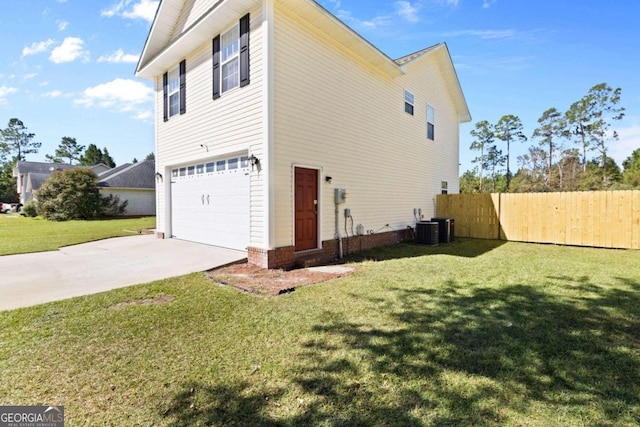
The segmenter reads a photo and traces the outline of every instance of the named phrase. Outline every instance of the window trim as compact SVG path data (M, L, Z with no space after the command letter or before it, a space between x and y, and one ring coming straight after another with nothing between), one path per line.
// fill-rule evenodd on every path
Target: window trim
M240 30L240 25L238 21L230 28L220 34L220 84L221 82L220 93L223 94L239 87L240 87L240 37L241 39ZM224 72L226 66L232 63L236 61L237 65L234 73L235 77L235 84L225 89L225 76ZM227 58L223 59L224 50L225 45L222 44L222 42L228 34L232 33L234 31L232 43L226 46L235 45L235 52ZM226 76L228 81L231 73Z
M427 139L432 140L430 141L435 141L435 109L431 104L427 104Z
M409 114L412 116L414 115L415 107L415 97L413 93L405 89L404 90L404 109L405 113Z
M177 66L164 73L162 78L163 92L163 117L165 123L172 117L179 114L181 115L186 113L186 60L182 60ZM178 111L172 114L170 106L171 98L174 94L178 94ZM172 80L177 80L177 88L173 90L170 90L170 76L173 77L174 73L178 74L177 79L173 78Z
M224 92L249 85L250 81L249 45L250 43L250 14L246 14L233 27L218 35L212 39L212 98L215 100L221 97L222 93L221 87L222 83L221 42L221 36L238 27L238 85L227 89ZM229 59L225 64L232 62Z
M167 101L168 117L170 118L174 116L179 114L180 110L180 71L178 66L168 71L167 84ZM172 112L172 96L177 96L178 105L176 110ZM174 89L171 88L173 83Z
M448 181L441 181L441 194L446 195L444 194L448 194Z

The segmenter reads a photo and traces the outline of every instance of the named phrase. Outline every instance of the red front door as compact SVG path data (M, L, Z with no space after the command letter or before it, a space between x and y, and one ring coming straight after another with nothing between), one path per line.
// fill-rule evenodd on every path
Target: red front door
M314 169L299 168L295 168L295 251L314 249L318 248L318 226L317 222L318 208L318 171Z

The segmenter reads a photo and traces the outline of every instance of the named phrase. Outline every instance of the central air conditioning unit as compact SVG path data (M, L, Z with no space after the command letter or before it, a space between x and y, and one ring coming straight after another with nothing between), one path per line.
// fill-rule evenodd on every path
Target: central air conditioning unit
M433 246L437 246L439 243L439 223L430 221L421 221L416 224L416 243L428 245Z

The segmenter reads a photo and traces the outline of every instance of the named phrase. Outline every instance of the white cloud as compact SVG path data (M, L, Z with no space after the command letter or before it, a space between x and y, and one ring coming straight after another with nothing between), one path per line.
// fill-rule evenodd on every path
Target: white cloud
M54 98L68 98L74 95L71 93L65 93L59 90L52 90L52 91L42 94L43 97Z
M56 43L51 39L47 39L49 40L39 42L35 42L30 45L32 46L24 47L22 51L22 56L25 57L31 55L33 55L47 51L52 44Z
M6 103L6 96L11 94L17 92L16 88L4 86L0 86L0 105L2 105Z
M57 64L61 63L72 62L78 59L88 60L89 56L89 51L83 49L84 42L81 38L75 37L66 37L62 44L53 49L49 59L53 62Z
M366 30L373 30L389 26L393 22L391 16L387 16L383 15L375 17L369 20L364 20L354 17L352 13L346 10L341 9L337 11L337 17L348 25L353 28L357 31Z
M500 39L513 38L517 36L518 32L513 29L507 29L505 30L462 30L445 32L441 34L443 36L447 38L462 36L470 36L477 37L483 39Z
M133 6L132 10L128 12L124 12L123 15L125 18L136 19L143 19L149 22L153 21L159 2L154 0L142 0Z
M64 93L58 90L54 90L43 94L44 97L57 98L62 96L63 94Z
M30 73L23 76L22 77L22 81L25 81L30 80L38 76L38 73Z
M411 4L411 2L407 1L397 1L395 4L397 8L398 15L407 21L411 23L416 23L420 21L418 13L420 8L416 5Z
M16 88L4 86L0 86L0 98L3 98L9 94L17 92L17 90Z
M122 112L133 112L135 118L139 118L146 121L148 116L146 112L150 109L148 104L152 103L154 92L152 88L141 82L128 79L116 79L109 82L85 89L81 98L74 101L75 104L87 107L97 107Z
M149 110L145 110L147 111L141 111L133 117L135 118L135 119L143 121L151 121L153 118L153 111Z
M483 3L482 8L489 8L498 0L483 0Z
M69 23L70 22L64 21L57 21L58 25L58 29L59 31L63 31L68 27Z
M117 51L110 55L104 55L98 58L97 62L118 63L136 63L140 57L138 55L130 54L125 54L122 49L118 49Z
M101 16L108 17L119 16L130 19L140 19L152 22L154 18L159 2L158 0L139 0L135 1L131 0L121 0L107 8L101 11Z

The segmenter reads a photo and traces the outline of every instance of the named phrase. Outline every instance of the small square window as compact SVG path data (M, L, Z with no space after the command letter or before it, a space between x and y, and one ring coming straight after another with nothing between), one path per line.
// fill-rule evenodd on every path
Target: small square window
M240 166L243 168L245 168L249 166L249 157L247 156L242 156L240 160Z
M196 174L203 174L204 172L204 164L198 164L196 167Z
M189 176L194 175L195 171L195 166L189 166L188 169L188 174Z
M229 170L233 170L238 168L238 158L231 158L233 159L229 159L227 163L228 164L228 168Z
M219 160L221 161L217 161L217 171L222 171L226 170L226 161L224 160Z
M211 162L206 164L206 172L209 173L214 172L215 170L215 163Z
M183 167L179 169L179 174L182 178L182 176L186 176L186 169L187 168Z
M173 169L172 172L172 178L174 178L178 177L178 169Z
M406 90L404 91L405 111L405 112L411 115L414 115L414 95L410 92Z

